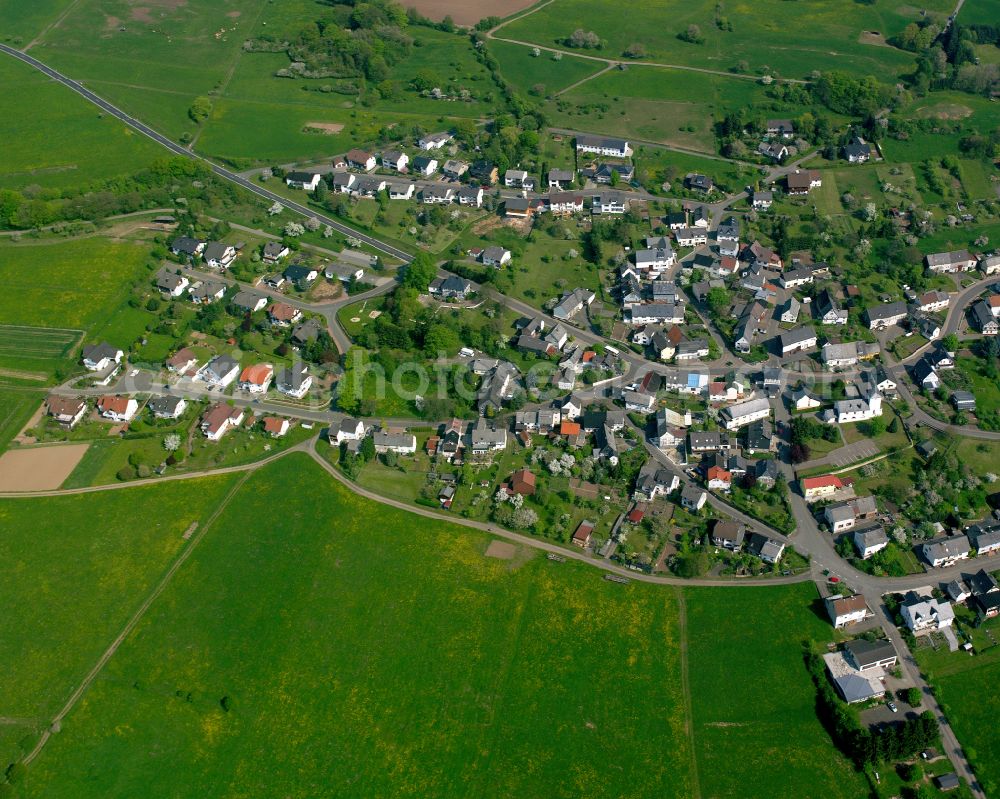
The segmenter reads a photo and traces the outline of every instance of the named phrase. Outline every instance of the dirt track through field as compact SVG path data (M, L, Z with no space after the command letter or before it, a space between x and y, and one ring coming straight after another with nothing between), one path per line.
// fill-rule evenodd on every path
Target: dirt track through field
M135 628L153 603L164 590L178 570L186 561L207 532L246 482L254 470L248 470L235 483L205 523L188 542L156 586L129 620L124 627L53 719L32 750L24 759L24 764L29 765L40 753L51 736L52 732L59 729L62 721L72 710L128 636Z
M11 450L0 456L0 492L19 492L40 491L57 489L65 480L81 460L89 447L89 443L63 445Z

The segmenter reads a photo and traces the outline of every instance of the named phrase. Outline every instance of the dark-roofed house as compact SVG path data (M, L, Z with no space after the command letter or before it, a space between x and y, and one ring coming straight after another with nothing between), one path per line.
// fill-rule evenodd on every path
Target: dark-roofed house
M266 296L250 291L239 291L232 298L232 305L252 313L260 310L266 307L268 301Z
M707 493L703 490L695 486L688 485L683 488L680 497L682 507L690 511L700 511L707 501Z
M632 149L627 140L617 138L605 137L587 134L577 134L576 139L576 151L581 152L593 153L601 155L625 158L632 154Z
M175 255L191 258L201 255L206 246L205 242L189 237L183 236L174 239L170 244L171 252Z
M169 419L175 419L180 417L184 412L187 406L186 400L182 397L170 396L159 396L149 399L148 406L156 418Z
M870 307L865 309L865 318L871 330L885 329L897 324L906 318L908 314L906 303L902 301L892 302Z
M973 305L971 309L971 314L974 325L983 335L990 336L998 335L1000 332L1000 321L997 317L993 316L990 306L984 301L980 300Z
M82 350L82 362L85 368L90 371L102 371L114 364L120 363L124 355L123 351L105 342L94 345L85 345Z
M713 546L720 547L735 551L742 547L746 533L745 525L739 522L719 520L714 524L711 535L711 541Z
M801 326L790 331L786 331L780 334L779 339L779 347L782 355L785 355L806 350L816 346L818 340L816 332L813 328L806 326Z
M865 671L876 668L887 669L892 668L896 664L898 657L892 643L887 640L870 641L863 639L856 639L845 644L844 650L853 666L860 671Z
M219 242L209 242L205 247L203 254L204 261L208 266L219 269L227 269L237 257L237 252L234 246Z
M871 158L871 148L864 140L856 136L843 147L844 157L851 163L865 163Z

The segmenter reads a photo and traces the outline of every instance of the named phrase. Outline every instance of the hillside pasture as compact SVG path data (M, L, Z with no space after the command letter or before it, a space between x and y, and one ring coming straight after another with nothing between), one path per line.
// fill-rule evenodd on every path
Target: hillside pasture
M0 61L0 84L18 87L18 91L0 91L0 138L3 142L3 167L0 171L0 188L20 188L31 185L49 188L84 185L94 181L138 171L163 153L160 148L119 121L102 114L95 106L30 67L6 55Z
M687 3L646 1L633 4L595 3L590 0L556 0L501 27L496 36L547 45L560 45L576 28L596 32L607 44L602 50L588 52L614 59L635 42L644 46L649 61L728 71L744 60L754 74L767 68L785 77L804 78L813 70L839 69L863 75L872 74L888 79L905 71L914 63L912 54L870 42L892 37L921 16L919 7L895 0L887 6L858 3L831 3L824 0L809 0L792 4L775 2L729 5L703 0ZM690 43L676 38L691 25L698 25L702 43ZM939 15L947 15L953 6L943 0L936 0L922 8ZM861 37L865 31L881 35ZM733 30L723 30L727 22Z

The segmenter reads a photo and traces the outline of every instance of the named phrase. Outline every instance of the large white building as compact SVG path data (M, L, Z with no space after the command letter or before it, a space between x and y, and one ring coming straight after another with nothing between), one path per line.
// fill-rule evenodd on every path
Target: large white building
M770 416L771 410L769 401L765 398L758 398L723 408L720 412L720 416L727 429L735 430L759 420Z

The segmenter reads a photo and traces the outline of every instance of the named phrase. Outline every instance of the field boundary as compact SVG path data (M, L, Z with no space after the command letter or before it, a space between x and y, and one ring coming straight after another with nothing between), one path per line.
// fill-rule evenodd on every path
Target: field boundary
M686 598L682 587L676 586L674 592L677 601L678 613L678 634L681 686L685 716L685 728L689 741L692 794L693 799L701 799L700 782L698 774L698 764L694 725L693 709L690 685L687 634L687 617Z
M175 574L186 561L210 528L226 508L239 489L245 484L252 471L248 471L238 479L207 520L189 540L170 567L112 642L53 719L51 723L41 736L32 751L24 758L23 763L27 766L39 755L54 731L58 728L62 721L73 709L92 684L99 674L142 619L153 603L164 591Z

